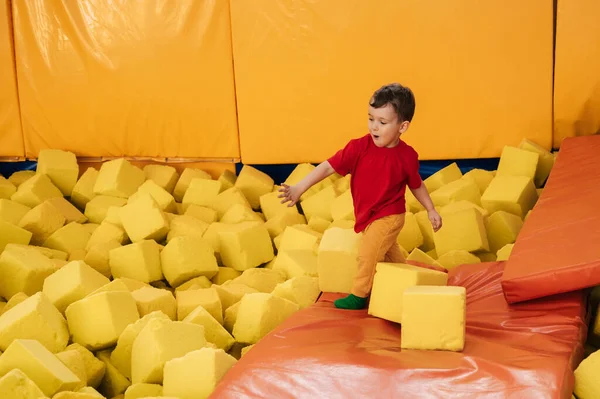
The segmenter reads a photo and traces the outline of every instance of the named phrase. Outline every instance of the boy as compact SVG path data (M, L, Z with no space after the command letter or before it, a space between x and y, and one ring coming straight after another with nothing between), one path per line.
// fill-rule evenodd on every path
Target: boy
M382 87L373 94L369 104L369 133L360 138L350 140L345 147L330 158L320 164L295 186L281 185L279 198L283 198L282 203L289 202L288 206L294 206L304 192L314 185L335 172L343 176L351 174L351 190L356 221L354 228L356 233L363 233L358 256L358 271L350 295L334 302L337 308L348 309L362 309L366 307L368 297L371 291L376 264L381 261L396 263L400 263L405 261L397 242L398 235L404 225L405 207L405 191L407 185L414 195L426 209L434 231L438 231L442 227L442 222L420 177L418 155L413 148L400 140L400 136L409 128L415 109L415 99L411 90L399 84L390 84Z

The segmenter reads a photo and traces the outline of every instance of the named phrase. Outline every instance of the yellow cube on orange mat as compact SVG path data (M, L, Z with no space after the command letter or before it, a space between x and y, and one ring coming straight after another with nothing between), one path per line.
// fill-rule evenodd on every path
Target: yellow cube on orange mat
M523 176L533 180L535 177L540 154L511 146L505 146L503 149L497 171L497 176Z
M152 197L147 194L142 194L134 201L124 206L120 210L120 219L127 234L133 243L145 240L153 240L160 241L167 237L169 226L166 216L160 209Z
M152 181L165 190L169 193L172 194L175 188L175 186L179 178L179 175L174 167L167 165L147 164L143 169L146 179Z
M144 171L133 165L125 159L121 158L105 162L101 166L93 188L95 194L126 198L134 194L139 187L145 182L145 176Z
M574 393L578 398L585 399L591 399L599 397L600 393L600 381L598 377L598 370L600 370L600 350L597 350L588 356L578 365L574 373L575 381Z
M465 250L453 250L443 254L438 257L437 262L441 265L448 270L450 270L464 264L473 264L480 263L480 258L473 254Z
M520 176L498 176L493 179L488 188L482 196L482 205L490 214L502 210L516 215L522 218L533 208L538 198L535 187L531 178Z
M320 293L318 278L317 277L299 276L278 284L272 292L273 295L286 299L299 305L300 309L305 308L315 303Z
M21 185L19 187L15 193L11 195L10 199L17 202L32 208L51 198L63 196L62 192L51 182L50 178L43 174L36 174L36 175Z
M427 188L428 192L432 193L443 186L462 177L462 173L455 161L454 162L449 165L441 169L424 180L424 183Z
M489 245L483 219L480 213L474 209L465 209L465 210L445 215L443 228L434 233L434 243L439 257L448 252L454 250L463 250L471 252L483 250L488 251Z
M71 152L57 149L43 149L39 151L37 166L37 173L43 174L47 175L56 187L59 188L64 196L70 196L77 181L79 176L79 167L75 154Z
M197 178L202 179L211 180L212 178L208 173L200 169L190 168L185 168L181 174L177 182L173 191L173 196L177 202L181 202L185 194L188 189L192 179Z
M94 188L99 172L94 167L88 167L78 180L73 188L70 198L71 202L81 210L85 210L87 203L93 199L96 195L94 192Z
M344 229L335 227L326 230L320 243L317 260L320 291L327 292L349 293L352 287L358 268L358 251L362 235L356 233L350 229Z
M507 244L511 244L515 242L523 224L522 218L513 214L503 211L496 211L485 220L487 234L490 247L490 252L495 253L500 249Z
M261 196L272 191L274 184L273 179L265 173L249 165L244 165L236 179L234 186L241 190L244 195L253 209L257 209L261 206L259 200Z
M534 179L535 185L540 188L545 182L549 175L554 165L555 159L554 155L550 152L541 146L525 138L521 142L519 146L520 149L528 151L537 153L539 155L539 159Z

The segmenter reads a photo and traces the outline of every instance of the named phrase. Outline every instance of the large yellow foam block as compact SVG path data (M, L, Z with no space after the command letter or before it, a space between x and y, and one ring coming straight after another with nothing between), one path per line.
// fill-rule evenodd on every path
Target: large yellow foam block
M193 178L190 183L182 199L182 203L185 209L189 204L195 204L201 206L208 206L213 203L221 191L221 182L217 180L212 180L201 178Z
M536 143L530 140L523 138L519 146L520 149L536 153L539 155L539 159L536 170L534 180L536 187L540 187L544 184L548 177L554 165L555 157L552 153Z
M76 350L66 350L56 354L56 357L76 375L81 382L75 389L78 390L82 388L86 385L87 381L87 377L85 365L84 361L81 354Z
M211 280L213 284L221 285L227 281L232 280L240 276L243 273L241 272L229 267L218 267L218 272Z
M465 344L466 318L466 291L464 287L452 286L416 286L405 289L403 296L401 342L401 349L462 351Z
M281 271L286 277L288 279L301 276L307 276L318 277L318 258L313 250L280 250L273 266L273 270Z
M400 263L388 263L382 262L377 264L373 284L368 312L370 315L398 323L404 323L402 319L403 303L403 293L407 288L418 285L422 285L443 286L447 284L447 274L442 272Z
M231 188L223 191L214 199L214 201L208 206L217 211L218 219L222 218L225 213L235 204L239 204L251 207L248 201L240 189L235 186Z
M439 256L453 250L477 251L482 250L489 251L489 246L483 218L477 210L473 209L468 209L461 211L452 213L445 215L443 228L434 233L434 240L436 249Z
M17 225L24 216L28 213L31 208L11 200L7 199L0 199L0 222L5 222Z
M409 252L416 248L421 246L424 242L424 238L422 233L421 228L414 214L410 212L405 212L405 218L404 225L401 230L397 238L397 243Z
M352 287L358 268L358 262L357 258L360 242L362 235L356 233L352 230L335 227L327 230L324 234L319 245L317 263L318 267L319 287L322 292L330 292L349 293Z
M228 308L224 313L224 320L223 325L228 332L233 333L233 329L237 320L237 317L241 301L233 305Z
M133 243L144 240L154 240L159 241L164 239L168 235L169 225L165 215L154 200L149 194L141 194L135 200L122 207L119 211L120 218L124 228Z
M135 300L129 292L101 292L73 303L67 307L65 314L73 342L78 343L91 350L98 350L107 348L116 344L119 336L127 326L140 318Z
M598 377L598 373L600 369L600 351L595 351L581 362L574 372L575 378L575 382L574 393L578 399L591 399L600 397L600 380Z
M74 343L67 346L66 350L74 350L78 352L83 360L86 372L87 381L87 385L91 387L97 388L100 384L104 376L106 369L105 364L100 360L95 357L94 354L84 347L76 343Z
M13 369L3 376L0 380L0 391L2 394L3 399L38 399L45 398L45 394L40 389L25 373L18 369Z
M142 184L140 185L136 192L129 197L128 202L131 202L141 195L146 194L150 195L155 201L160 209L165 212L175 212L176 208L175 201L174 197L167 191L152 180L147 180Z
M279 236L284 232L287 227L306 223L305 216L295 212L284 212L277 215L266 221L264 225L269 233L270 237L274 239L275 237ZM294 207L289 209L295 209Z
M3 176L0 175L0 198L3 199L10 199L13 194L15 193L17 189L15 185Z
M52 397L56 392L74 390L81 384L81 380L70 370L52 353L37 341L26 339L17 339L12 343L0 357L0 375L3 375L14 369L19 369L31 379L46 395Z
M177 303L175 298L171 292L167 290L150 287L144 287L132 292L132 295L136 302L139 315L142 317L155 311L161 311L165 314L172 320L176 320L177 316Z
M296 206L290 207L286 204L282 204L281 201L283 199L279 198L280 192L274 191L275 192L270 192L263 195L259 198L260 208L264 215L267 220L269 220L282 213L286 213L299 214Z
M221 258L224 265L242 271L255 267L272 260L274 256L274 252L270 236L263 223L245 222L239 224L219 233L220 249Z
M110 278L112 275L110 267L109 258L110 251L113 249L120 248L121 244L117 241L112 240L101 244L95 245L89 248L84 259L84 262L105 276Z
M415 248L409 255L406 259L407 260L420 262L431 265L441 266L436 260L429 255L418 248Z
M483 194L487 188L489 184L494 177L496 172L495 171L491 171L475 168L462 175L462 179L470 180L476 183L478 187L481 195Z
M105 364L105 375L98 389L108 398L117 398L121 399L124 397L117 395L122 395L131 384L131 381L120 372L112 363L110 359L111 354L109 350L96 352L96 357Z
M222 310L225 311L230 307L239 302L243 296L249 293L255 293L260 291L247 285L235 282L230 282L223 286L213 285L213 288L216 290L221 302Z
M171 166L167 165L151 164L143 166L143 170L147 181L149 180L154 182L160 187L169 193L172 194L179 178L179 174L175 168Z
M98 170L92 167L88 167L85 171L80 177L73 188L70 199L72 203L76 206L81 210L85 210L86 204L92 200L96 195L94 192L94 187L99 173Z
M354 207L352 195L350 190L348 190L341 194L334 199L331 203L330 210L333 221L340 220L355 220Z
M66 347L69 340L69 333L66 320L50 301L43 292L38 293L26 299L16 306L4 312L0 317L0 350L5 351L12 342L16 339L31 339L36 340L46 347L50 351L54 353L61 351Z
M181 174L175 186L173 193L174 198L177 202L181 202L183 198L191 183L192 179L202 179L211 180L212 178L208 173L200 169L192 168L185 168Z
M205 337L208 343L212 343L218 348L227 351L232 347L235 342L234 338L231 335L222 325L219 321L214 318L204 307L198 306L182 320L184 322L191 323L200 325L204 327Z
M132 383L152 383L161 384L163 380L163 369L167 361L183 356L189 352L203 348L207 345L203 327L199 325L190 323L152 319L141 331L133 344L131 357L132 361Z
M539 154L535 152L529 151L515 147L509 146L505 146L501 155L497 171L497 176L523 176L534 180L539 160Z
M109 279L82 261L74 261L67 264L46 278L43 285L43 292L51 301L61 313L64 313L67 307L72 303L82 299L92 292L109 283Z
M43 174L36 174L36 175L22 184L10 198L12 200L32 208L51 198L63 196L62 192L51 182L50 178Z
M320 294L319 283L318 278L306 276L298 276L290 279L277 285L271 294L291 301L299 305L300 309L306 308L314 303Z
M64 196L70 196L79 176L79 166L75 154L71 152L57 149L43 149L39 152L36 170L39 173L47 175L51 180L55 186L59 188Z
M234 204L223 216L220 221L223 223L233 224L240 223L247 221L258 221L262 222L263 220L257 212L255 212L250 208L240 204Z
M159 245L153 240L145 240L123 246L110 250L109 255L109 262L111 273L115 278L125 277L137 280L146 283L161 280L163 276L161 265L160 252Z
M490 215L485 221L489 244L489 251L495 253L504 246L515 242L523 224L522 218L513 214L503 211L497 211Z
M46 201L32 209L23 217L18 226L32 233L31 243L35 245L42 245L48 237L65 224L66 219L60 212L47 201Z
M17 187L19 186L32 177L36 175L36 172L32 170L22 170L20 171L16 171L11 174L8 180L12 183Z
M184 215L191 216L200 220L208 224L215 223L218 219L217 212L213 209L207 207L203 207L195 204L190 204L184 212Z
M91 235L91 233L81 224L73 222L62 227L55 232L44 242L43 246L53 249L59 250L67 253L71 255L75 252L83 250L84 252Z
M305 216L309 221L313 216L317 216L329 221L333 221L332 210L332 205L338 194L338 193L333 185L324 188L300 203Z
M237 177L234 171L230 170L223 170L223 171L217 180L221 181L223 189L224 190L234 187Z
M444 206L457 201L463 200L468 201L477 205L481 205L481 195L479 186L473 180L461 178L451 182L439 188L431 193L431 199L436 206Z
M199 306L201 306L207 310L219 323L223 323L223 309L219 294L214 287L209 288L180 291L176 292L177 306L177 317L179 321L183 320L194 310Z
M218 267L213 249L207 240L193 236L183 236L175 238L168 243L160 253L162 269L164 276L172 287L176 287L190 279L195 277L204 276L211 279L218 271Z
M49 199L45 201L57 209L65 218L65 222L68 223L74 222L81 223L87 223L87 217L78 209L70 202L66 199L62 197L55 197Z
M441 265L448 270L450 270L464 264L475 264L481 261L479 257L465 250L453 250L449 251L438 257L437 262Z
M115 241L120 244L124 244L128 241L128 237L126 233L123 228L111 223L104 221L98 227L94 229L86 246L86 251L89 251L93 247L98 245L105 244L111 241Z
M4 221L0 221L0 251L3 251L9 243L21 244L25 245L29 244L32 237L32 233L22 228L10 223Z
M121 158L105 162L101 166L93 189L95 194L112 196L115 197L127 198L136 192L136 190L145 182L145 175L143 171L125 159Z
M16 294L20 292L30 295L42 290L43 284L45 279L56 270L51 260L35 249L30 247L12 244L8 244L0 256L0 296L9 299Z
M265 173L249 165L244 165L238 175L234 186L241 190L253 209L258 209L260 206L260 197L265 194L269 193L273 190L274 182L272 178Z
M326 229L330 227L331 223L331 222L318 216L312 216L308 222L308 227L317 232L318 232L322 234Z
M126 204L127 200L123 198L101 195L92 197L88 202L86 202L84 214L89 220L90 222L94 223L99 224L103 222L107 216L110 208L115 207L120 208Z
M482 205L490 214L502 210L516 215L522 218L532 209L538 199L538 195L533 182L531 178L520 176L498 176L493 179L488 188L482 196Z
M424 180L424 183L427 188L428 192L432 193L443 186L456 180L460 179L463 175L455 161L449 165L441 169L430 176Z
M254 269L249 269L243 272L242 275L231 282L232 283L242 284L255 289L261 292L268 293L272 292L276 285L286 280L285 274L275 269L253 268Z
M489 212L485 209L471 202L464 200L458 200L460 201L453 202L447 205L442 207L438 210L441 215L452 213L460 211L467 209L476 209L482 215L484 219L489 216Z
M171 360L166 363L164 369L164 384L163 395L184 398L207 399L230 368L236 364L237 360L222 349L202 348L202 349L191 352L180 358Z
M287 226L283 232L278 250L280 251L299 250L305 250L317 252L320 239L322 238L322 234L312 230L308 226L301 224L302 225Z
M240 302L236 321L233 330L233 335L238 342L249 344L254 344L274 329L294 313L299 310L299 306L295 303L280 297L265 293L255 293L244 296Z

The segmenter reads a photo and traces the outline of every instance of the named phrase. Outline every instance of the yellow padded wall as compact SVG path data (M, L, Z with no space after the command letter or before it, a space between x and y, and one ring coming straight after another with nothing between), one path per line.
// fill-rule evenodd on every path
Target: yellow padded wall
M151 0L133 1L91 0L81 1L61 0L13 1L17 66L26 155L34 158L42 148L55 147L72 151L82 157L111 156L186 157L193 158L234 158L239 156L233 73L229 8L229 1Z
M23 157L24 153L23 140L20 120L15 71L15 66L13 54L13 42L9 0L0 0L0 157Z
M555 63L554 126L554 146L558 148L565 137L588 135L600 132L600 0L558 0Z
M504 144L517 145L525 136L549 149L552 141L552 74L553 10L551 1L460 0L431 2L376 0L233 0L231 4L233 45L242 161L248 163L320 162L351 139L367 133L367 111L370 95L383 84L396 81L410 86L416 94L417 109L412 125L404 139L416 148L423 159L498 157Z

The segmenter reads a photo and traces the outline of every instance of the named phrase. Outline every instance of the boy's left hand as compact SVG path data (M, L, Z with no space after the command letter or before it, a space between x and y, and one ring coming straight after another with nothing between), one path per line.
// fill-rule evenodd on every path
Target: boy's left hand
M428 211L428 217L432 225L434 232L437 232L442 226L442 219L438 212L434 209Z

